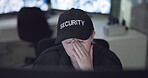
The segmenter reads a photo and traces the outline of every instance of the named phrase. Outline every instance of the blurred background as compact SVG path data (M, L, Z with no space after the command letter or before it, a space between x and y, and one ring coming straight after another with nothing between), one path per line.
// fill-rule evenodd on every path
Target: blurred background
M0 66L4 67L25 68L31 68L32 64L37 57L38 56L36 52L38 51L38 43L41 39L45 38L49 38L52 39L56 38L56 31L57 33L56 27L59 15L67 10L71 8L75 8L82 9L87 12L87 13L91 18L93 22L95 29L96 33L95 38L104 39L108 41L110 45L110 49L115 52L121 61L125 70L148 69L148 44L147 40L148 32L148 0L0 0ZM36 7L40 9L43 15L44 15L50 31L52 32L51 35L39 39L34 42L33 40L30 36L28 37L32 39L22 39L25 38L21 36L19 28L19 26L22 22L20 24L20 18L25 18L26 22L22 25L30 27L28 22L32 21L31 24L33 26L31 32L38 35L39 31L34 31L37 29L41 29L46 25L41 23L41 20L37 22L37 18L34 17L39 17L39 15L32 17L35 19L29 20L30 18L25 17L21 17L21 9L25 7L26 8ZM32 14L30 17L39 12L35 11L32 11L31 10ZM34 23L33 25L34 20L38 24L36 25ZM26 32L30 32L29 30L25 30ZM41 30L41 32L45 31L46 30ZM42 26L37 26L37 25L42 24L40 25ZM23 27L21 27L24 31ZM40 19L43 17L39 18Z

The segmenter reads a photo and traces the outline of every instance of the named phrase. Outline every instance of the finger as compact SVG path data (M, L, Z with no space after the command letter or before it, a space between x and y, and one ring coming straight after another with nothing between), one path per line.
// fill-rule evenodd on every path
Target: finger
M73 52L74 58L75 56L76 61L79 61L80 63L80 58L76 52Z
M73 45L75 52L76 52L78 57L82 58L82 55L80 51L74 42Z
M83 52L84 50L84 53L88 54L87 53L87 52L85 48L84 47L80 42L76 41L82 50Z
M89 54L91 58L92 61L93 59L93 44L90 49L90 53Z
M83 56L84 56L88 55L83 45L77 41L75 42L77 43L75 43L79 50L82 55Z

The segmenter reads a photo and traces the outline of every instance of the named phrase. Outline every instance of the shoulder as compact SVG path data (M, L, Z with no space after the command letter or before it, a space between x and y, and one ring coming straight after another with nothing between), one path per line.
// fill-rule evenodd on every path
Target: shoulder
M102 46L97 44L94 44L94 49L95 53L99 54L100 55L110 57L112 58L113 56L113 58L116 57L117 57L115 53L108 48Z
M117 56L114 52L109 49L104 47L97 44L96 45L95 43L94 48L95 53L101 55L105 57L111 58L115 59L113 58L117 58Z
M60 44L61 45L57 45L50 48L48 48L41 53L38 58L39 58L39 59L44 57L45 59L47 55L48 57L51 56L53 57L53 55L57 55L55 56L59 55L60 56L61 55L61 51L63 48L64 47ZM59 52L59 50L60 50L60 51Z
M41 66L55 65L57 65L59 61L61 53L58 51L61 47L62 49L62 45L59 45L52 47L45 50L44 50L36 60L34 63L34 67ZM50 61L50 62L49 63L49 61Z
M63 46L61 45L57 45L46 49L41 53L39 57L40 57L50 54L55 53L59 52L57 51Z
M99 64L99 65L113 68L122 69L122 65L120 60L116 54L112 51L107 48L103 47L99 45L95 45L94 48L95 53L94 51L94 57L96 60L97 64Z

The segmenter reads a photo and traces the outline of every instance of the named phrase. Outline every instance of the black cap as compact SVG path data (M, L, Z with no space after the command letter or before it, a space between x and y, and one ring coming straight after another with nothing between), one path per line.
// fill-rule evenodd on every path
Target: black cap
M77 9L71 8L73 9L69 9L71 10L65 12L61 14L58 21L57 30L57 36L56 41L55 43L57 44L62 43L60 42L66 39L72 38L76 38L84 40L88 39L92 33L92 32L94 29L93 24L90 18L83 10Z

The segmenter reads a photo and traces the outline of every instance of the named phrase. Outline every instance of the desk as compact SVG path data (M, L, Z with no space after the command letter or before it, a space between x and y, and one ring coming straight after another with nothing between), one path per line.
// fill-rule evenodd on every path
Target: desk
M126 69L145 69L146 65L146 56L147 40L147 36L141 33L134 30L129 30L126 35L117 36L109 37L104 35L103 30L103 25L104 27L107 21L107 17L109 16L101 15L93 15L91 16L95 29L96 33L95 38L99 38L104 39L108 41L110 45L110 49L115 52L120 59L123 65L123 68ZM0 42L6 42L14 40L19 40L17 33L16 27L17 25L17 20L15 16L14 18L6 19L0 19ZM52 37L55 38L56 36L56 25L58 20L58 16L60 15L55 15L57 16L52 16L51 18L47 20L50 25L51 25L51 29L54 30L54 33Z

